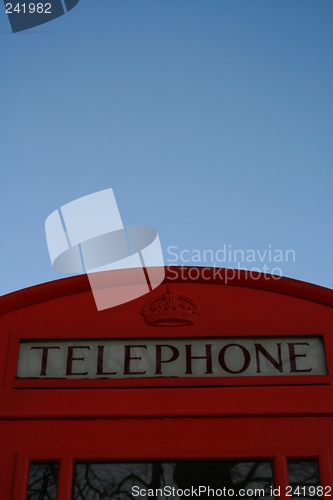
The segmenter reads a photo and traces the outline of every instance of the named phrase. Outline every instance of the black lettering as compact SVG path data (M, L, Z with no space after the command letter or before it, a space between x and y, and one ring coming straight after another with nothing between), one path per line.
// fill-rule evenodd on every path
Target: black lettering
M297 369L296 364L296 358L299 357L306 357L306 354L296 354L295 351L295 346L298 345L305 345L309 346L309 343L304 343L300 342L302 343L288 343L290 362L290 372L311 372L313 368L302 370Z
M39 347L35 346L37 347L31 347L31 349L29 350L36 349L41 349L43 350L42 359L40 376L46 376L46 371L48 355L48 350L51 349L61 349L61 347L57 346L51 346Z
M155 374L157 375L162 374L162 363L169 363L175 361L179 356L179 350L175 347L171 345L156 345L156 370ZM164 347L169 348L172 352L172 356L168 359L162 360L162 346L164 349Z
M115 375L118 373L116 372L104 372L103 369L104 351L104 347L106 346L98 346L98 352L97 371L96 375Z
M125 351L124 370L124 374L145 374L146 372L147 371L139 372L131 372L130 367L130 361L135 359L140 360L141 360L141 356L137 357L131 357L131 351L130 353L131 348L142 348L147 349L146 345L125 345Z
M89 373L87 372L82 372L72 373L72 367L73 361L84 361L84 357L78 358L73 357L73 350L78 348L91 350L89 346L68 346L68 351L67 364L66 375L70 376L75 375L86 375Z
M206 355L204 356L192 356L191 351L192 345L185 345L186 351L186 374L192 374L192 359L206 359L206 374L213 374L212 365L211 349L212 345L211 344L207 344L205 345L206 351Z
M281 350L281 343L276 343L278 350L278 357L279 361L276 361L267 351L264 347L260 344L255 343L256 355L257 370L256 373L261 373L260 364L260 360L259 353L261 353L278 371L282 373L283 371L282 361Z
M223 347L220 352L218 357L220 365L221 365L222 369L229 373L236 374L244 372L249 366L251 360L250 355L250 354L247 349L243 346L235 343L236 344L228 344ZM241 349L243 353L244 357L244 362L243 367L238 370L232 370L228 368L225 362L225 354L228 348L230 348L231 347L237 347Z

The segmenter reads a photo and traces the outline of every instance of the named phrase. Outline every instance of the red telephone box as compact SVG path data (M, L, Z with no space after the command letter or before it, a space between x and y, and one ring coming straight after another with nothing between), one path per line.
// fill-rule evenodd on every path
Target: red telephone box
M0 498L17 500L52 499L130 499L198 497L289 498L332 497L333 396L332 384L333 356L333 291L294 280L225 269L169 267L163 284L151 292L125 304L98 312L86 276L68 278L14 292L0 299L1 349L1 441ZM114 287L135 286L135 270L114 271Z

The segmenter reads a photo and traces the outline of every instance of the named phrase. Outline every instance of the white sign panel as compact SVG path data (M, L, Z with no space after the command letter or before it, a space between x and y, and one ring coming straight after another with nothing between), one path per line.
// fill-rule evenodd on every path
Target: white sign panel
M20 344L17 371L17 378L86 379L97 379L102 378L115 379L119 378L196 377L297 376L326 375L327 372L323 340L322 336L294 336L296 337L219 338L124 340L97 339L38 341L22 341Z

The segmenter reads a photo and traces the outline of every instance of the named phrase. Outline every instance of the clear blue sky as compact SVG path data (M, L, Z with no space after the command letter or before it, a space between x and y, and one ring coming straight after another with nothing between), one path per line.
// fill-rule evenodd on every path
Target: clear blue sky
M172 259L167 249L173 245L173 252L210 249L214 252L225 247L263 252L267 249L295 250L295 262L279 262L283 275L333 288L332 105L333 81L333 2L328 0L81 0L71 12L49 23L25 32L12 34L3 6L0 15L1 85L0 89L1 155L1 281L0 294L61 277L51 266L46 244L44 222L48 215L63 204L93 192L112 187L125 225L148 225L158 229L166 264ZM241 267L261 267L263 263L245 263Z

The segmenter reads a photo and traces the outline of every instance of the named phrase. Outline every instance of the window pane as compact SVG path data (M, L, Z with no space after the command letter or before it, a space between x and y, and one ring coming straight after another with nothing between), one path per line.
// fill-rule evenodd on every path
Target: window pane
M255 493L262 498L272 498L271 491L273 484L273 478L271 462L267 461L223 461L183 462L148 462L126 463L74 463L72 500L100 500L104 499L121 500L147 500L153 498L163 500L186 499L186 492L191 499L197 495L192 490L199 492L199 487L206 488L200 492L200 498L204 500L210 498L217 496L229 497L233 494L227 491L231 489L236 497L241 489L247 490L242 498L246 499L254 496L254 489L260 489L261 493ZM207 488L211 488L210 496Z
M300 500L303 499L312 499L321 497L322 493L317 488L320 484L319 477L318 464L316 460L288 460L288 469L289 483L292 488L291 493L293 498Z
M28 485L27 500L56 500L57 486L57 480L59 467L59 463L31 463L29 470L29 478Z

